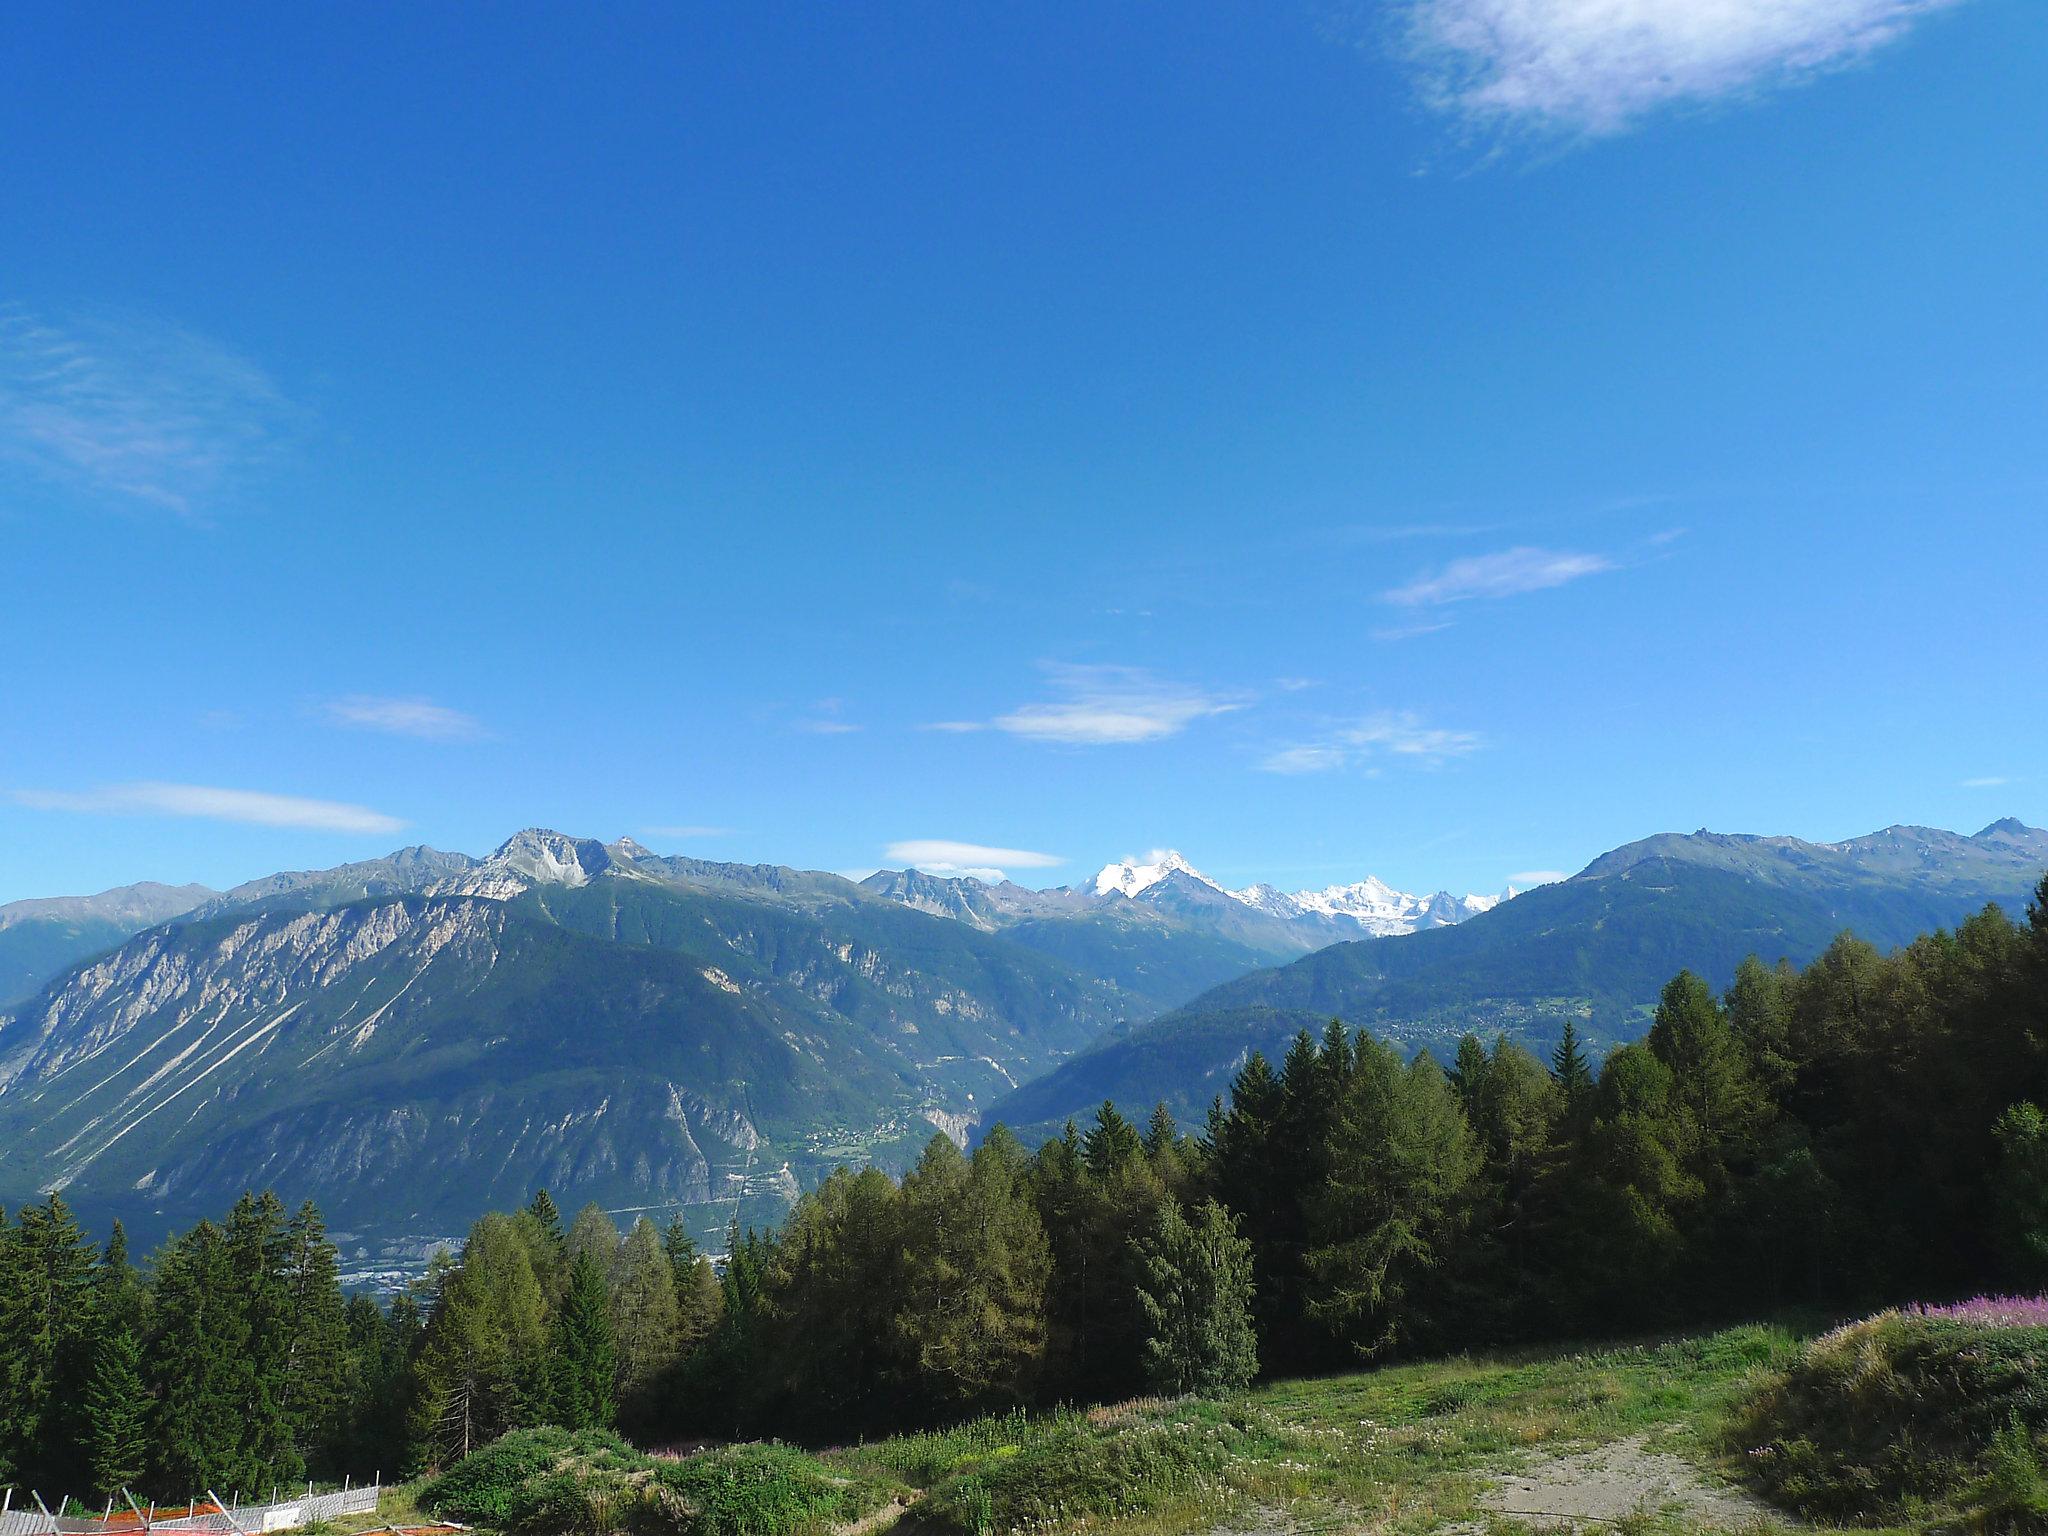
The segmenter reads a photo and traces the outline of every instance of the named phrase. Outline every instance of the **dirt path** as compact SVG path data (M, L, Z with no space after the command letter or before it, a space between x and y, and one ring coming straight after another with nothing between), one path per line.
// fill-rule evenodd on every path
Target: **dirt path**
M1598 1530L1632 1514L1676 1509L1703 1530L1737 1530L1761 1520L1784 1522L1770 1506L1742 1492L1709 1484L1693 1466L1676 1456L1648 1450L1640 1435L1583 1452L1536 1458L1502 1477L1479 1501L1490 1511L1561 1531Z

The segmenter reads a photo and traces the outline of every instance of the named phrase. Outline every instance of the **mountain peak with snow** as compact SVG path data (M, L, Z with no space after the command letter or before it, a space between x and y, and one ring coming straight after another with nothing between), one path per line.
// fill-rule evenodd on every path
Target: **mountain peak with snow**
M1149 852L1138 858L1129 858L1105 866L1095 877L1093 888L1098 897L1118 893L1133 898L1177 872L1218 890L1224 889L1221 885L1195 868L1177 850L1163 849Z

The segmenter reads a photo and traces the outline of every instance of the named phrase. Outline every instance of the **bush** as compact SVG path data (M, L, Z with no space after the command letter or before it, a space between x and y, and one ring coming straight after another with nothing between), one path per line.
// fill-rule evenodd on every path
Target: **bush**
M2035 1440L2048 1429L2048 1327L1992 1325L1918 1313L1887 1313L1831 1332L1808 1346L1790 1369L1763 1382L1739 1415L1733 1431L1754 1479L1774 1498L1809 1515L1843 1519L1880 1519L1947 1507L1973 1510L2000 1529L2048 1529L2030 1504L2048 1499Z
M870 1479L836 1477L812 1457L782 1446L735 1446L676 1461L649 1458L610 1433L543 1428L512 1432L460 1462L421 1491L421 1504L439 1515L490 1526L517 1536L787 1536L855 1518L883 1502L884 1491Z

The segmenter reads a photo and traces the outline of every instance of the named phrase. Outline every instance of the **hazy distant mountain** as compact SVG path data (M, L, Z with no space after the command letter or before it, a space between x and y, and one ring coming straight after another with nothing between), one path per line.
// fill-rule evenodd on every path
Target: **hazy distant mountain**
M483 860L415 848L369 863L254 882L75 968L0 1021L0 1195L56 1184L85 1199L143 1198L169 1209L215 1210L252 1183L318 1199L336 1221L365 1232L454 1223L545 1183L572 1202L688 1207L704 1232L716 1231L746 1191L773 1203L838 1161L899 1160L940 1126L960 1135L992 1096L1045 1070L1133 1012L1129 998L1005 937L877 899L837 876L659 858L641 848L527 830Z
M190 911L216 893L201 885L170 886L147 882L84 896L28 899L0 906L0 1009L35 993L54 976L79 961L114 946L141 930Z
M1233 891L1200 871L1177 851L1163 850L1138 859L1112 862L1086 883L1040 891L968 877L939 877L916 870L882 871L861 883L872 895L1013 938L1115 985L1154 1012L1175 1008L1221 982L1347 940L1451 925L1495 906L1501 897L1402 894L1377 879L1290 894L1265 884Z
M1884 948L1957 921L1990 901L2020 911L2048 863L2048 833L2007 819L1970 836L1929 828L1895 827L1840 843L1709 833L1656 835L1602 856L1570 880L1534 889L1454 927L1328 947L1293 963L1224 983L1172 1014L1122 1032L995 1105L990 1116L1040 1132L1109 1098L1140 1111L1163 1098L1182 1113L1199 1113L1252 1049L1278 1051L1296 1030L1339 1017L1410 1047L1446 1050L1466 1031L1503 1031L1547 1051L1568 1015L1599 1045L1637 1037L1662 984L1683 967L1724 985L1745 954L1808 961L1845 928Z

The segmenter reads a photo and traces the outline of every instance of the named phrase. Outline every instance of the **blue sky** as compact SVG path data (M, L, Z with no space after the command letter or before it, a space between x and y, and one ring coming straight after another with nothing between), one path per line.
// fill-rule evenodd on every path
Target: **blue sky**
M720 857L859 871L913 856L1053 884L1163 844L1228 880L1316 886L1373 872L1405 887L1487 891L1657 830L1741 829L1837 838L1901 820L1972 829L2005 813L2048 822L2048 408L2048 35L2031 0L1414 0L1414 4L621 7L64 7L10 16L0 63L0 643L0 898L331 864L416 841L480 852L527 823Z

